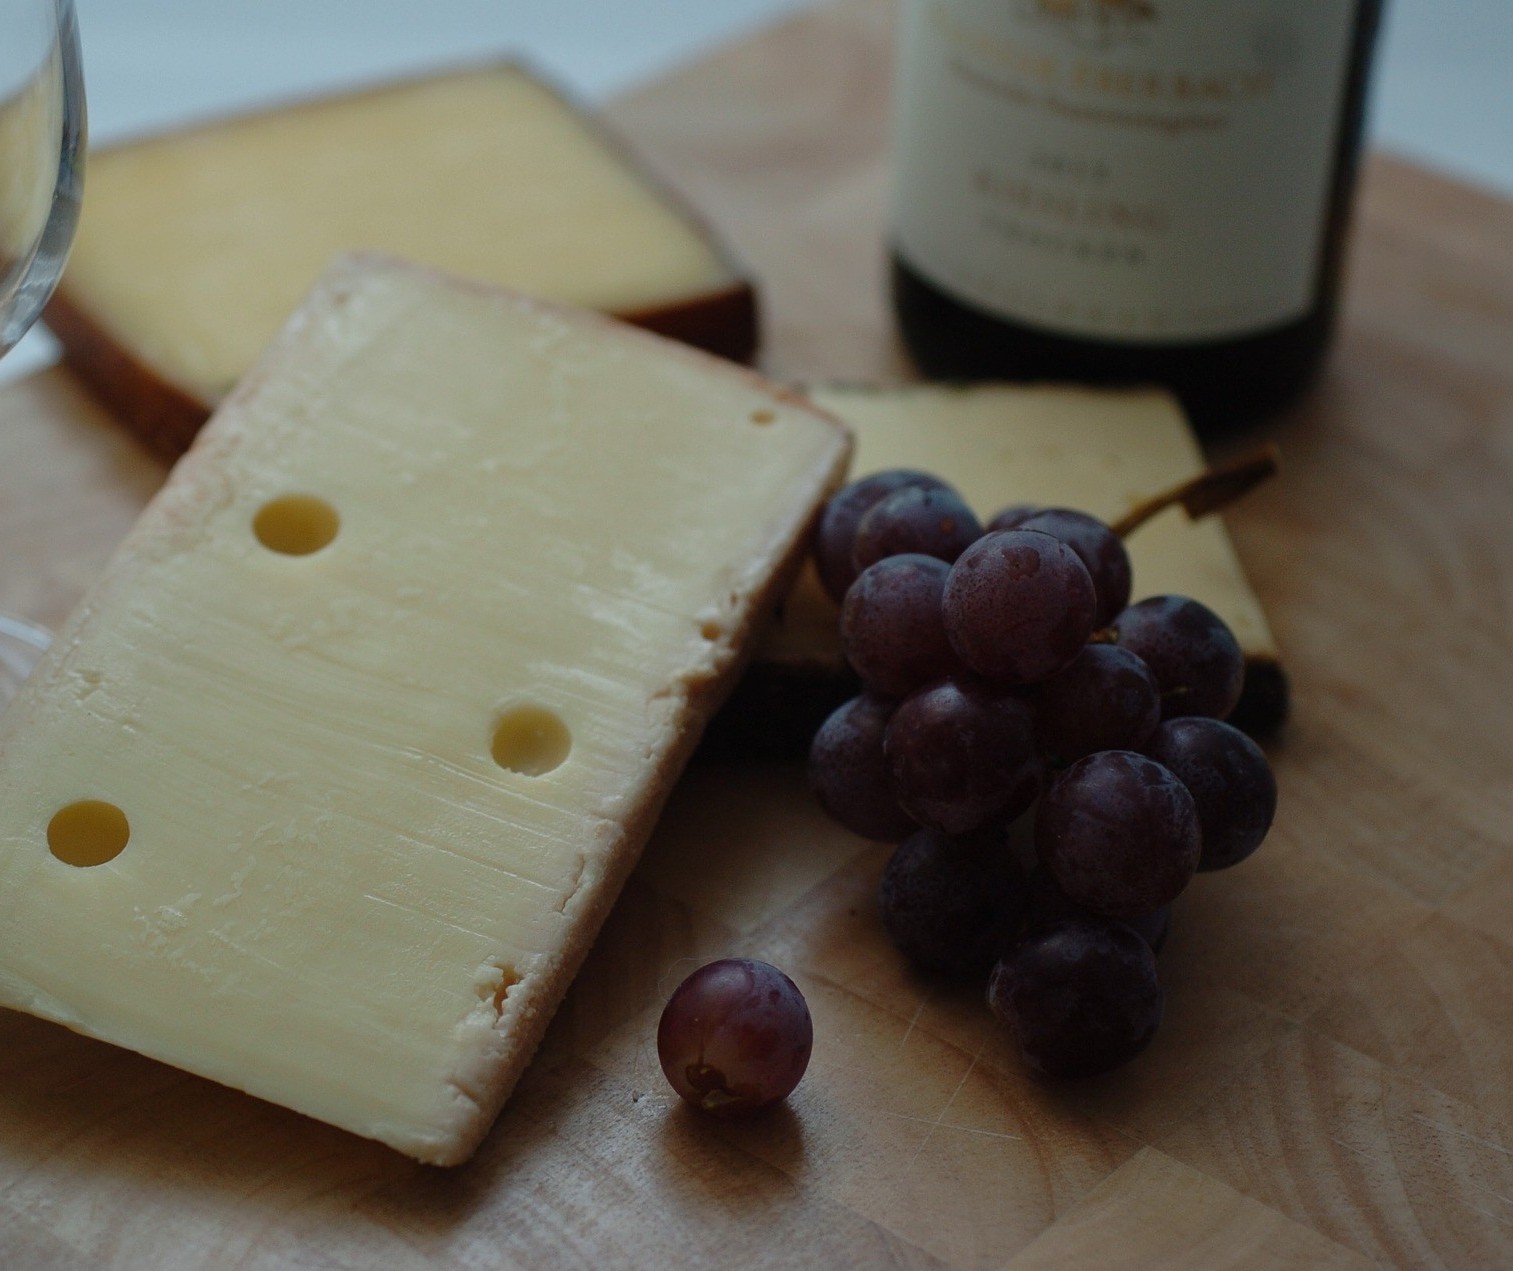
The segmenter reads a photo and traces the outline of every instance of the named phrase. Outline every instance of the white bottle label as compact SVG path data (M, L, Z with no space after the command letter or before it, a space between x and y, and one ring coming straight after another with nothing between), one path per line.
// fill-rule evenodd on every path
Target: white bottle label
M1342 108L1356 0L906 0L900 44L896 141L895 245L908 264L942 289L977 308L1064 334L1150 344L1244 336L1300 318L1312 305Z

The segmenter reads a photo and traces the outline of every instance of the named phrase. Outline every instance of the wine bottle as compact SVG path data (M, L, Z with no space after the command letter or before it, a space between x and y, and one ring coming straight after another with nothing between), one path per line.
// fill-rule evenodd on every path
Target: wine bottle
M892 246L892 294L901 332L918 366L929 376L1163 384L1176 392L1200 428L1244 422L1288 404L1309 385L1323 361L1334 327L1371 61L1383 0L905 0L899 39Z

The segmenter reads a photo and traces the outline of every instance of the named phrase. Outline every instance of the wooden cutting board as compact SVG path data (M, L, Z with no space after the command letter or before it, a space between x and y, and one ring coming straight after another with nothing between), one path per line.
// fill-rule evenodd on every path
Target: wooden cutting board
M809 806L796 768L699 768L688 777L514 1100L471 1165L441 1172L248 1097L20 1015L0 1013L0 1267L345 1268L731 1265L971 1267L1513 1264L1513 559L1513 206L1398 163L1378 159L1366 174L1344 336L1324 384L1309 402L1267 430L1283 445L1286 474L1232 514L1232 529L1284 647L1297 690L1294 723L1273 749L1282 794L1278 824L1261 854L1231 874L1201 877L1180 903L1163 961L1168 1019L1151 1052L1121 1073L1079 1087L1029 1080L976 997L909 975L882 937L871 905L885 852L837 831ZM615 118L726 230L766 284L769 370L792 379L902 377L883 297L881 242L890 28L883 3L856 1L806 15L700 63L615 106ZM53 623L68 609L163 476L56 371L0 393L0 607ZM789 969L809 997L818 1038L809 1075L784 1110L749 1126L706 1125L676 1102L659 1075L652 1033L664 995L703 959L757 955Z

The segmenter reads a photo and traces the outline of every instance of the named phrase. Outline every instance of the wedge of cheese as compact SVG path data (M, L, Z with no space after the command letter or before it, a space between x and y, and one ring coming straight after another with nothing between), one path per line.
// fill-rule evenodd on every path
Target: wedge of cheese
M857 439L853 477L894 467L920 468L953 483L984 520L1011 503L1074 507L1111 520L1204 469L1203 457L1175 400L1158 391L1120 392L1058 387L924 385L897 389L831 387L813 390L812 398L850 423ZM747 753L802 753L825 714L857 689L837 642L837 607L825 596L811 567L806 570L711 740L719 749ZM1246 690L1233 722L1259 734L1276 727L1287 711L1287 686L1272 633L1220 518L1192 521L1173 508L1134 532L1129 540L1136 598L1168 592L1193 596L1213 608L1233 629L1247 657Z
M338 264L178 465L0 725L0 1001L234 1086L443 1165L470 1154L520 1074L635 859L703 726L737 675L759 620L793 582L817 507L842 478L850 442L840 423L734 365L629 327L371 257Z
M157 452L171 458L182 452L211 409L249 367L335 253L355 249L381 251L558 301L603 310L734 359L748 360L756 344L756 311L753 288L697 219L594 123L520 67L504 65L459 71L206 125L93 152L89 159L88 195L65 279L46 314L74 370Z

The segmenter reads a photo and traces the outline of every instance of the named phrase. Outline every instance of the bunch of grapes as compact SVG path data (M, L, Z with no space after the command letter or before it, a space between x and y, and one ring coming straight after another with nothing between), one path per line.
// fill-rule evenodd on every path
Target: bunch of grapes
M1131 605L1131 567L1123 542L1107 524L1075 510L1014 505L982 525L956 491L929 474L897 469L854 482L832 498L819 523L815 555L823 585L841 606L840 640L865 690L832 714L813 739L809 781L829 814L859 835L898 844L881 881L882 924L897 947L924 971L987 979L989 1006L1008 1026L1029 1066L1050 1076L1092 1075L1117 1066L1143 1050L1158 1027L1164 1001L1155 956L1167 932L1171 904L1198 871L1231 867L1256 850L1271 824L1277 791L1268 763L1252 739L1223 721L1242 694L1245 662L1235 637L1213 612L1188 597L1158 596ZM1019 852L1009 827L1021 818L1033 825L1033 852Z

